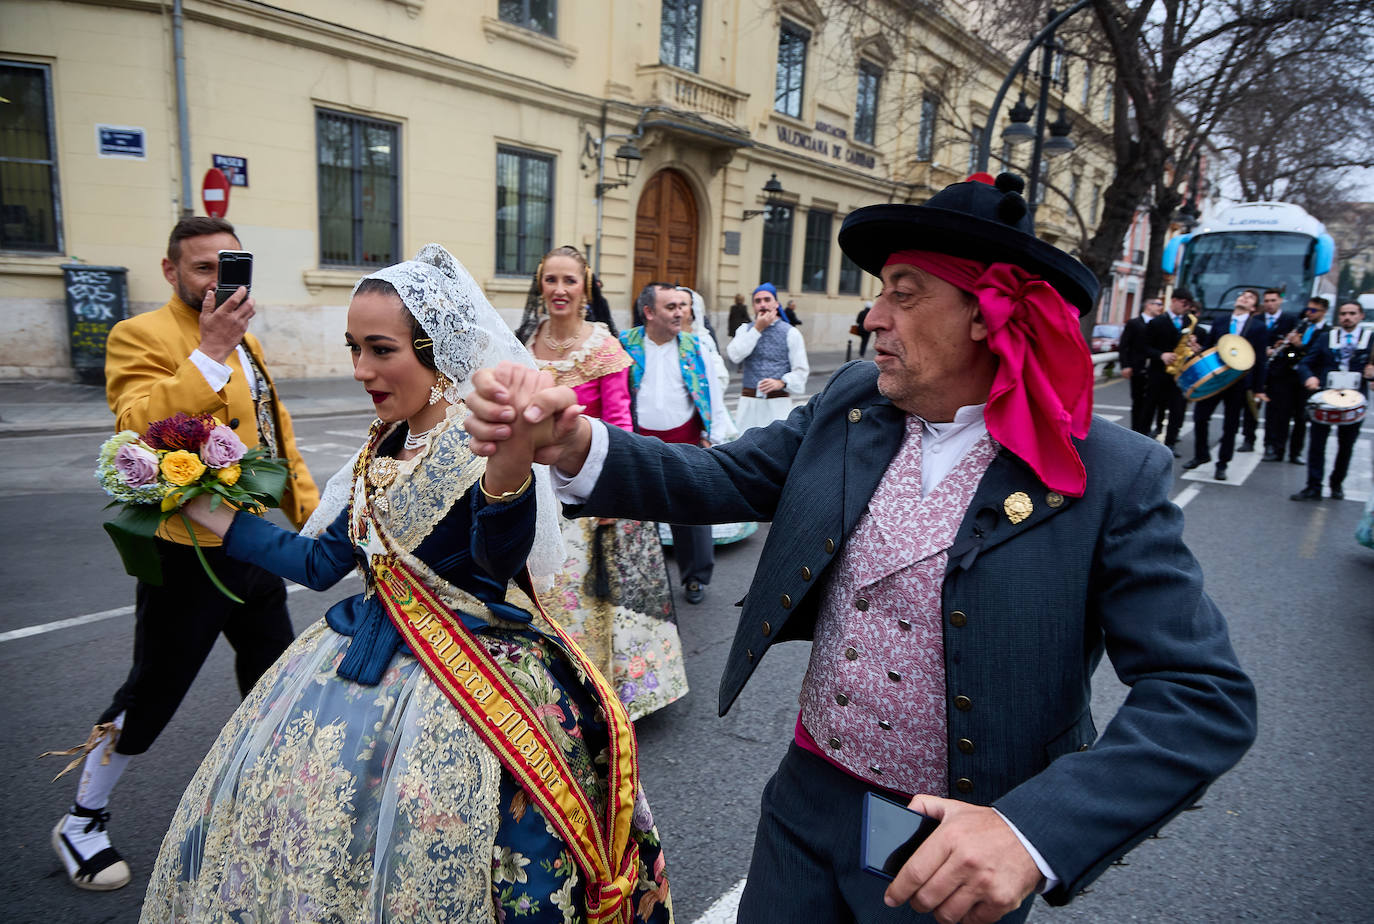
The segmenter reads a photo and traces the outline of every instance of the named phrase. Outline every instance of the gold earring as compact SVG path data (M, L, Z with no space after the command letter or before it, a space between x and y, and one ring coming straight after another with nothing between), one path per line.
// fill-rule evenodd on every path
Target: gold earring
M440 372L430 390L429 405L435 405L445 399L445 391L454 384L449 380L447 376Z

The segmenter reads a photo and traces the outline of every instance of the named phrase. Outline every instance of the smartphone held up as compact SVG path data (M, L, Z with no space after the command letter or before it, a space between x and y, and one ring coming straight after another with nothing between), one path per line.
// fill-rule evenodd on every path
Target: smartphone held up
M916 850L934 831L938 825L937 821L869 791L864 798L861 851L862 866L866 872L891 880Z
M240 286L251 292L253 261L252 253L244 251L219 250L218 273L215 294L215 306L220 306L237 291Z

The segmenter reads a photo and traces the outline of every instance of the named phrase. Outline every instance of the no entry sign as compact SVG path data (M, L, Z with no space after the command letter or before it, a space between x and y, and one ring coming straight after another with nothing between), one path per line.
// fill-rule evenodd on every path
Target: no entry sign
M219 218L225 217L229 204L230 182L224 172L217 168L209 168L205 174L202 185L202 201L206 212L210 217Z

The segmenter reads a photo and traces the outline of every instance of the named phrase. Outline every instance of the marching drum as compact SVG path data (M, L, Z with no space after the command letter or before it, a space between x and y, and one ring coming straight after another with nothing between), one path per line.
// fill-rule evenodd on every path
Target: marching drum
M1362 421L1366 413L1368 402L1365 396L1353 389L1327 389L1316 393L1309 398L1307 405L1307 416L1314 423L1338 426L1355 424Z
M1188 361L1177 377L1179 387L1188 401L1196 402L1217 394L1245 375L1254 366L1255 356L1253 347L1243 336L1226 334L1220 337L1216 346L1204 351Z

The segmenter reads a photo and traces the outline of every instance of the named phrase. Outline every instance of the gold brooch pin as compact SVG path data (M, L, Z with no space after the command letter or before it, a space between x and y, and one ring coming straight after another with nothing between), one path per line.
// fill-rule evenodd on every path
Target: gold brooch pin
M1033 511L1033 505L1028 495L1019 491L1008 496L1004 501L1004 511L1012 524L1018 524L1030 516Z

